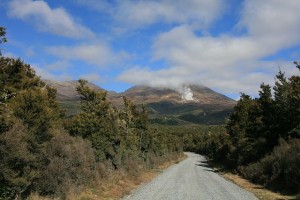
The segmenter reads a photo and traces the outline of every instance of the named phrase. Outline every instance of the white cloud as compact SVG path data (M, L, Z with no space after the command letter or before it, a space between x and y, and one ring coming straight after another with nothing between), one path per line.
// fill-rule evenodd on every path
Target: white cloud
M299 33L300 31L300 1L288 0L284 1L278 0L261 1L259 0L248 0L245 1L240 20L236 26L245 28L245 34L238 36L233 36L229 34L217 36L198 36L193 26L187 25L178 26L167 32L161 34L156 40L153 45L154 59L167 61L169 68L155 71L148 70L147 68L134 68L124 72L119 77L119 79L125 81L135 84L148 83L153 86L158 86L162 85L172 87L187 84L200 84L210 86L220 91L231 93L245 92L250 94L255 95L261 82L270 83L274 83L274 75L278 72L278 68L281 64L285 64L291 61L262 61L262 59L284 49L300 43Z
M120 1L119 7L115 14L116 19L127 24L132 24L138 26L150 25L154 23L163 21L169 23L196 23L202 26L208 26L218 15L221 11L222 6L220 0L195 0L181 1L167 0L157 1L153 0L151 1Z
M6 57L15 58L16 59L20 57L15 54L11 52L1 52L2 54L2 56Z
M237 26L244 27L248 30L249 35L256 40L264 42L271 46L283 48L284 47L289 47L289 46L299 42L300 20L300 15L299 11L300 7L300 1L290 0L271 0L267 1L255 0L246 0L244 6L244 10L241 20Z
M47 80L55 80L62 81L73 80L72 76L68 75L70 74L65 73L61 73L57 74L49 71L48 69L40 67L38 67L34 65L32 65L33 69L35 70L37 75L41 77L42 79Z
M80 76L80 79L84 79L90 82L101 82L102 84L103 80L99 75L95 73L90 73L92 74L85 74Z
M9 10L8 12L9 16L33 23L40 31L49 32L58 35L66 37L75 38L90 38L95 37L91 30L77 22L73 18L69 13L62 8L56 8L54 9L50 8L48 4L44 1L20 0L12 0L9 4Z
M71 0L73 3L74 1L80 5L82 5L88 7L90 9L98 11L109 11L111 8L111 6L109 2L105 0Z
M70 67L70 63L63 61L58 61L48 65L44 66L40 65L39 66L36 64L32 65L33 69L35 70L37 75L41 77L42 79L47 80L65 81L69 81L73 80L82 79L89 80L87 81L100 84L105 83L106 79L99 76L99 74L95 73L81 74L78 78L78 76L75 77L70 75L66 69Z
M135 67L125 71L118 77L119 80L139 85L147 85L155 87L169 87L173 89L179 89L183 85L188 84L192 84L194 79L194 78L191 74L191 73L181 68L177 68L163 69L155 71L153 71L148 68ZM184 73L187 72L186 74Z
M65 61L57 61L55 62L50 64L46 66L45 65L45 69L53 71L64 71L68 69L71 65L69 62Z
M202 27L207 27L218 18L224 9L224 7L221 0L188 0L184 1L180 0L146 0L148 1L140 0L118 0L114 1L104 0L100 1L92 0L77 0L76 2L91 9L103 12L104 11L112 16L117 24L125 28L139 28L159 22L172 23L187 23Z
M127 56L123 53L118 54L114 53L107 45L101 44L80 44L82 45L72 46L55 46L47 48L47 51L51 54L65 60L76 61L83 61L90 64L98 66L103 67L106 65L118 62Z

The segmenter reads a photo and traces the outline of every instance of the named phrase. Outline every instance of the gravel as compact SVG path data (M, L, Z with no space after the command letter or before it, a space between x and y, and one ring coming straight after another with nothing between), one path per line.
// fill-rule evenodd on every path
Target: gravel
M185 153L188 157L187 159L170 167L152 181L146 185L144 185L133 191L131 195L124 197L123 200L199 200L218 200L216 199L225 200L256 200L257 198L251 193L250 193L231 182L226 180L208 167L205 157L192 153Z

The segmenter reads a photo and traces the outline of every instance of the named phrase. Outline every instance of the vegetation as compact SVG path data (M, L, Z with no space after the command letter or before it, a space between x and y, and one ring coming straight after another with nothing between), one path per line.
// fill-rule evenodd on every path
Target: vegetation
M179 119L189 122L198 124L213 125L223 125L226 123L226 119L230 116L230 113L234 110L230 109L223 109L225 110L209 111L205 111L198 114L194 114L192 113L179 116Z
M106 92L93 90L89 88L86 80L79 80L77 90L81 98L80 111L67 118L56 100L56 91L42 82L29 65L24 63L19 59L0 57L0 199L23 199L32 194L57 198L66 199L69 193L79 194L84 188L99 187L99 182L109 180L114 173L118 174L123 173L135 178L142 169L151 169L165 161L176 157L181 154L183 150L202 153L236 171L251 180L280 190L300 193L300 76L295 75L288 78L281 71L277 74L273 94L270 85L261 84L259 97L254 99L243 93L230 117L226 126L203 126L185 122L175 118L148 119L147 109L143 106L137 107L128 98L123 98L124 104L123 108L116 108L108 101ZM187 115L182 117L187 121L202 121L201 113L197 118ZM5 28L0 27L0 44L6 42L5 33ZM295 61L296 66L300 71L300 63ZM215 113L211 113L209 119L213 120ZM227 111L223 111L220 115L228 115ZM222 122L215 121L211 124L218 124Z
M170 102L164 101L159 102L148 103L147 107L149 108L150 117L152 118L151 122L156 124L167 125L191 124L212 125L224 125L230 114L233 110L233 104L232 107L223 105L203 105L196 103L192 103L174 104ZM224 104L227 104L226 100L224 100Z
M149 129L147 113L145 108L138 109L130 100L124 98L124 109L115 109L107 99L106 92L94 91L87 86L87 81L79 80L77 90L81 98L80 112L72 117L65 118L56 99L56 90L45 85L28 64L23 63L20 59L7 58L0 56L0 62L0 199L23 199L32 194L62 199L66 199L69 193L79 194L84 188L100 187L99 183L109 179L116 172L136 176L141 170L153 168L162 163L181 154L182 150L179 140L170 137L166 134L161 134L155 129ZM1 27L0 37L5 37L5 29ZM1 38L1 43L7 41Z

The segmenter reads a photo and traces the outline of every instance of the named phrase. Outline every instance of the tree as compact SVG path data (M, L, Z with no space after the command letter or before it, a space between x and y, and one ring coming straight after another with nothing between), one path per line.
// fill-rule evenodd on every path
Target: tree
M77 90L80 96L81 100L80 108L81 112L72 119L70 124L68 128L71 134L75 136L80 136L86 138L90 140L95 151L97 161L113 160L117 146L119 145L117 134L116 115L114 110L111 106L110 102L107 101L105 91L95 91L89 88L86 80L78 80L79 84Z
M275 127L280 137L287 139L290 135L289 134L295 127L299 126L300 116L300 76L294 75L287 79L284 74L280 71L276 77L276 80L274 88L275 112L276 121L275 123L276 127ZM294 62L299 70L300 69L299 62Z
M260 87L262 89L259 91L259 95L258 102L262 111L262 120L265 127L264 130L270 129L270 128L274 122L274 111L273 104L274 106L274 101L272 97L272 94L270 85L265 85L263 82Z
M231 136L234 142L235 143L236 143L241 139L245 137L246 133L246 128L248 127L249 121L249 114L252 108L252 104L253 100L250 96L243 93L242 92L240 99L234 109L234 111L229 118L229 120L227 126L227 130L228 132Z
M15 118L19 118L25 125L29 127L36 137L40 144L50 139L49 131L53 123L57 121L61 114L59 106L56 100L56 91L53 89L45 85L35 73L29 65L24 63L19 59L7 58L1 57L0 62L0 118L2 122L0 126L0 130L7 131L11 124L9 120L12 112Z
M7 38L5 37L6 33L6 29L5 28L0 26L0 44L7 42ZM0 57L2 54L0 49L0 51Z
M288 95L289 101L290 111L289 116L291 117L290 120L292 130L289 131L289 136L294 137L300 138L300 76L294 75L293 76L289 78L290 84L290 91ZM300 70L300 62L294 62L295 65L296 63L296 67Z

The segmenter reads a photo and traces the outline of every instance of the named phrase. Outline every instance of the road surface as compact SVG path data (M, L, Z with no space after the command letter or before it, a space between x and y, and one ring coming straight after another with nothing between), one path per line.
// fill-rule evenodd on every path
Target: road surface
M178 164L173 165L164 172L149 183L133 191L131 195L124 197L123 200L258 200L254 195L239 187L231 182L226 180L208 167L206 160L203 156L192 153L186 153L188 158Z

